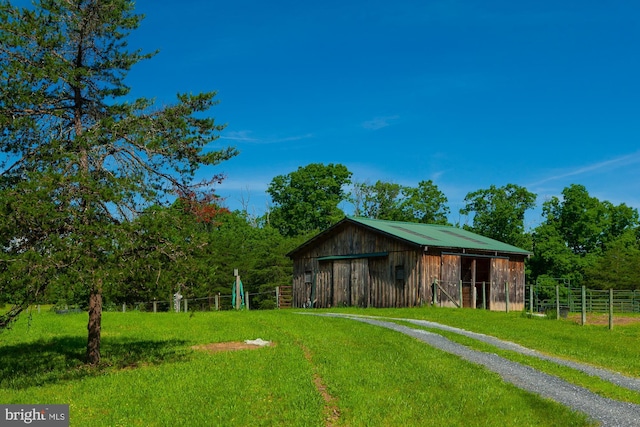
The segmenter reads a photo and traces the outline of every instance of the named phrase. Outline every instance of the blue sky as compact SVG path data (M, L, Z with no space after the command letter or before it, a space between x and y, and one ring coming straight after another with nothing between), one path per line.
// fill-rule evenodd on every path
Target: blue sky
M514 182L538 194L538 205L572 183L585 185L592 196L640 209L640 2L629 0L579 0L495 1L447 0L433 1L325 0L321 2L282 1L139 0L136 11L147 15L140 28L132 34L130 45L148 50L160 49L158 56L135 67L127 79L135 96L156 97L159 103L171 103L176 93L217 90L220 104L210 111L217 121L228 124L217 145L235 145L241 155L215 168L228 176L218 191L232 210L240 207L243 198L254 212L262 214L268 201L265 191L272 178L311 163L343 163L358 181L384 180L411 186L431 178L448 197L452 221L466 221L457 214L467 192ZM539 213L529 215L527 226L533 227L540 221Z

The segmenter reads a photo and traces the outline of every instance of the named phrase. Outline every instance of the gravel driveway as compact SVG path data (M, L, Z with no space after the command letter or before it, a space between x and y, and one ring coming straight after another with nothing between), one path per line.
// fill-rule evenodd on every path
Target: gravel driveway
M345 318L387 328L415 338L443 351L456 355L467 361L481 365L498 374L506 381L520 388L550 399L585 414L598 421L604 426L631 427L640 425L640 405L622 402L602 397L584 388L572 384L557 377L544 373L522 364L514 362L494 354L481 352L451 341L440 335L426 331L412 328L376 318L361 316L337 314L308 313L304 314ZM516 344L485 335L467 331L432 322L410 319L391 319L405 321L420 325L462 334L469 337L480 340L501 348L536 357L576 369L601 378L621 386L634 390L640 390L640 380L591 366L544 355Z

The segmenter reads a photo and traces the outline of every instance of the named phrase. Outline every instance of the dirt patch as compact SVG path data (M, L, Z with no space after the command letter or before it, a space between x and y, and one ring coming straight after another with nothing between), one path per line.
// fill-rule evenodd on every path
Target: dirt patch
M323 412L325 419L325 427L333 427L337 425L341 415L336 400L328 391L321 376L315 371L313 377L313 382L317 390L322 397L325 403L323 410ZM311 351L304 345L298 342L304 353L306 360L311 363L315 370L316 368L313 364Z
M336 399L328 393L327 389L321 377L316 373L314 376L313 381L316 388L323 398L325 405L323 411L325 418L325 427L331 427L336 426L338 421L340 417L340 412L338 407L336 403Z
M222 342L220 343L213 343L201 345L196 345L191 347L191 349L201 351L205 351L213 353L215 352L230 351L243 350L254 349L258 349L265 346L262 346L252 344L248 344L244 342ZM267 346L274 346L275 344L271 342Z
M601 314L587 313L586 322L587 325L609 325L609 314ZM621 326L640 323L640 317L634 316L630 316L614 315L613 320L614 326ZM581 314L569 314L568 319L580 324L581 322Z

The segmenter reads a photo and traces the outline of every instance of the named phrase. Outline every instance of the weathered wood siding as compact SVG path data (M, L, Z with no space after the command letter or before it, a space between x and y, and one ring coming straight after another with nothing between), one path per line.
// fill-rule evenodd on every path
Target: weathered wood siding
M325 307L331 306L333 302L333 291L332 286L323 286L322 284L333 284L333 267L332 263L317 263L317 270L312 271L312 274L315 274L316 286L316 300L317 298L316 306Z
M369 306L376 307L385 307L382 301L388 300L383 296L387 290L388 284L390 280L389 273L388 260L384 258L369 258L370 288L370 297Z
M351 261L351 275L350 279L351 285L351 305L362 307L368 307L369 303L368 296L370 287L369 284L369 278L368 259L355 259Z
M441 267L441 258L439 252L430 251L426 253L423 253L420 269L421 269L422 280L420 294L420 304L431 304L433 301L433 284L436 280L440 281Z
M443 254L441 248L431 248L425 253L421 248L353 224L348 223L331 234L323 236L294 257L293 298L293 307L301 307L307 303L314 291L315 307L322 308L341 306L380 307L409 307L429 304L433 301L432 286L434 279L457 303L459 299L459 283L463 276L461 255ZM487 284L488 310L505 310L505 283L509 283L510 309L521 310L524 304L524 256L510 259L504 258L483 258L481 276L491 278ZM453 302L440 291L438 297L439 305L456 306ZM472 287L463 292L465 307L472 306ZM318 260L323 257L339 257L354 256L349 258ZM474 271L474 262L465 264L467 270ZM305 273L312 279L305 282ZM378 256L385 251L386 256Z
M502 311L506 310L505 285L509 280L510 277L509 272L509 260L504 258L493 258L491 261L491 288L490 309L496 311Z
M350 286L351 266L351 260L340 260L338 261L333 261L333 281L332 285L333 289L333 298L331 306L336 307L347 306L351 306L351 290ZM327 283L322 285L328 285Z
M294 260L294 306L301 307L308 301L311 294L311 285L304 283L305 272L310 272L315 279L315 307L331 307L349 305L368 307L414 306L419 303L422 276L419 266L419 250L412 246L391 238L349 224L331 237L318 242ZM318 258L330 256L344 256L379 253L387 251L388 256L380 257L345 259L318 261ZM403 267L405 280L395 281L396 267Z
M525 279L524 258L518 259L510 259L509 265L510 275L510 279L509 283L510 287L510 310L519 311L524 310L525 292Z
M456 255L447 255L443 254L441 257L441 277L439 283L444 292L440 292L438 299L439 305L446 306L455 307L459 300L459 283L461 275L461 257Z

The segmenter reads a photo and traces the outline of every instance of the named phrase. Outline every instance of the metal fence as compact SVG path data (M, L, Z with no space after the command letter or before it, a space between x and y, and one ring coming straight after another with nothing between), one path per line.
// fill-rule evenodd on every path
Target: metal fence
M584 307L587 313L606 313L610 311L617 313L640 313L640 290L597 290L575 287L565 284L528 284L525 290L525 305L528 311L533 307L534 312L545 312L559 307L564 312L581 312L583 308L583 293L584 295Z

